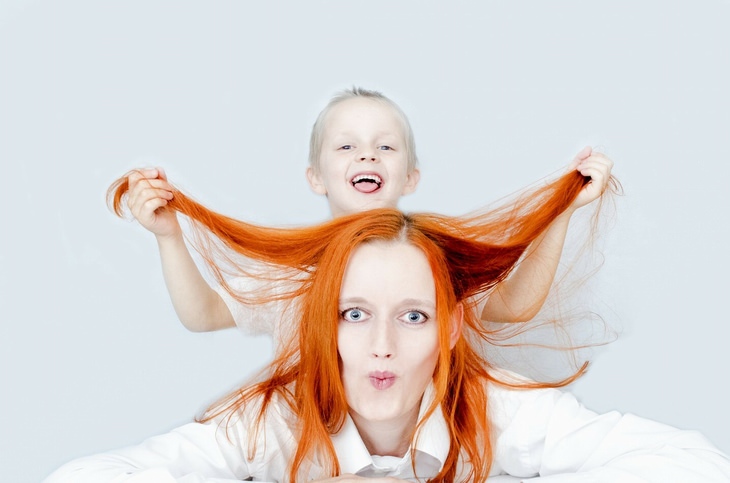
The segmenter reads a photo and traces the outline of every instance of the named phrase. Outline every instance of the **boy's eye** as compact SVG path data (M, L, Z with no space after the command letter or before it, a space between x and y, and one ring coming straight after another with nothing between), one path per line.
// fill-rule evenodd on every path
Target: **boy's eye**
M351 308L341 312L341 318L349 322L360 322L366 318L365 312L360 309L356 308Z
M340 147L340 149L347 150L353 149L351 145L344 145Z
M389 146L385 145L384 146L380 146L379 149L382 150L392 150L393 148Z
M423 324L430 318L422 312L415 310L406 313L403 317L404 321L409 324Z

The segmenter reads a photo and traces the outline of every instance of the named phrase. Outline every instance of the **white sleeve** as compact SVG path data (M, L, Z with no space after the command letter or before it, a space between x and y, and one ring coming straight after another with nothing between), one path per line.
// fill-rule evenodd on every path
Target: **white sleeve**
M616 412L598 414L583 407L573 395L552 389L523 391L495 389L490 403L497 406L492 413L496 428L495 460L502 470L508 474L546 483L668 482L680 482L727 483L730 479L730 459L698 432L681 430L650 420Z
M285 304L277 301L254 305L246 304L236 299L220 285L216 290L228 308L238 328L246 334L251 335L267 334L276 335L285 310ZM261 288L253 278L237 277L228 281L230 287L235 291L244 294L253 292Z
M217 422L210 422L205 424L191 423L176 429L169 433L147 439L141 445L127 447L120 450L74 460L62 466L46 478L43 483L174 483L217 483L239 481L250 476L248 465L240 447L230 441L226 436L225 427L219 426Z

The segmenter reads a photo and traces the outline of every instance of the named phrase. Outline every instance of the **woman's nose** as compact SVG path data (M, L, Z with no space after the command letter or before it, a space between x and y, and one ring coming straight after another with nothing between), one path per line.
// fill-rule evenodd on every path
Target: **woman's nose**
M387 359L394 357L395 353L395 335L393 327L389 323L385 322L386 323L373 324L373 330L371 336L371 352L373 357Z

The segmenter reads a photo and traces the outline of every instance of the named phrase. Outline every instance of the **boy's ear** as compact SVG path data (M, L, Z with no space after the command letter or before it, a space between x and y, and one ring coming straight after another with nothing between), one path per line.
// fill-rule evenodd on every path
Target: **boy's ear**
M325 186L320 177L310 165L306 170L306 176L310 186L313 191L317 194L322 195L326 195L327 191Z
M402 195L407 195L412 193L416 190L418 183L420 180L420 171L415 167L407 176L405 185L403 190Z
M458 303L452 314L451 320L450 339L450 349L453 349L456 343L461 336L461 332L463 324L464 308L462 303Z

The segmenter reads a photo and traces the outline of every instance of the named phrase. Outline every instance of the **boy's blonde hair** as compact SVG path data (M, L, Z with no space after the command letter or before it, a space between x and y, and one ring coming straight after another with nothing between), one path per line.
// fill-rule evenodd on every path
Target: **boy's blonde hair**
M309 163L316 173L320 168L319 163L322 147L324 135L324 126L329 112L337 105L347 100L355 98L364 98L373 100L387 105L395 111L401 120L403 127L406 146L407 164L408 172L411 173L417 166L417 159L414 136L408 118L399 106L393 101L380 92L359 87L352 87L351 89L347 89L340 92L334 96L319 114L313 126L310 140Z

